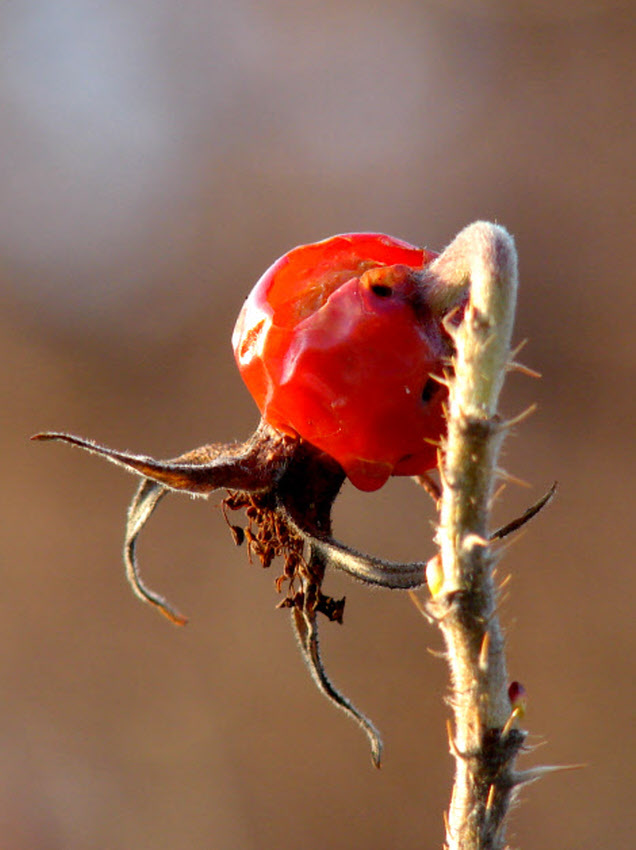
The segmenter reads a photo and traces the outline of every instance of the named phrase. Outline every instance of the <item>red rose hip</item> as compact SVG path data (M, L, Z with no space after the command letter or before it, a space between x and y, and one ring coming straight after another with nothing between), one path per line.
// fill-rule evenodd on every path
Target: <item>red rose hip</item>
M380 488L390 476L422 474L436 465L436 445L444 430L443 403L447 392L430 374L440 374L450 346L439 317L432 315L416 273L437 255L381 233L340 234L318 243L296 247L274 263L259 280L241 309L232 340L238 367L266 422L281 432L300 437L338 460L355 487L368 491Z

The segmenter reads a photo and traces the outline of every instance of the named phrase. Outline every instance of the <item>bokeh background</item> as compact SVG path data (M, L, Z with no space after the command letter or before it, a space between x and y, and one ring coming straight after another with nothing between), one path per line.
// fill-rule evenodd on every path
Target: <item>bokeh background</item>
M0 634L0 846L5 850L137 850L171 848L416 848L441 846L452 770L444 729L446 680L439 639L405 595L373 592L332 575L328 590L348 596L345 626L323 625L324 658L332 678L381 728L385 742L384 767L373 771L363 735L316 692L300 661L285 612L276 610L275 571L263 572L234 547L215 501L166 500L141 540L144 577L191 616L187 629L175 629L129 593L120 563L124 513L135 483L122 472L65 446L28 443L30 433L62 429L165 458L205 442L247 437L258 416L234 366L228 339L242 300L266 266L291 246L348 230L381 230L437 250L476 217L502 222L516 235L522 279L516 338L529 340L521 358L545 377L511 376L503 409L512 416L534 401L540 408L506 444L504 466L531 486L508 486L496 509L499 522L518 514L558 479L559 498L509 549L500 570L512 575L501 610L508 636L509 670L529 691L530 751L522 764L585 764L581 770L550 776L525 791L508 833L512 846L554 848L628 847L633 841L634 717L633 557L634 545L634 12L631 2L398 1L390 3L266 0L30 0L3 7L0 41L0 357L2 471ZM374 496L345 489L335 514L339 538L389 558L429 558L433 507L410 481L395 480Z

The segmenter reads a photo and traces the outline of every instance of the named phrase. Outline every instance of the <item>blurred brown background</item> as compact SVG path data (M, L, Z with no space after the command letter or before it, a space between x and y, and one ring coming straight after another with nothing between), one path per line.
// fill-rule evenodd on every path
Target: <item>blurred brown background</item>
M166 457L211 440L246 437L258 416L234 366L228 339L242 300L266 266L289 247L345 230L382 230L437 250L476 217L498 220L515 233L523 278L516 339L530 338L522 359L545 376L539 381L512 375L503 408L513 415L535 400L540 409L505 446L505 466L532 488L507 487L495 519L512 518L558 478L559 500L511 547L501 568L513 576L502 611L509 639L509 670L529 691L528 727L535 747L522 763L585 764L585 770L551 776L525 791L508 835L513 846L552 848L628 847L633 840L633 734L634 364L634 12L630 2L305 2L226 0L35 0L4 6L0 36L0 299L3 485L0 616L0 847L4 850L137 850L171 848L416 848L441 846L452 769L444 729L446 668L426 650L440 642L405 595L369 591L332 575L328 588L349 597L344 627L323 625L324 658L332 678L381 728L385 742L384 768L374 772L363 736L316 692L300 661L285 612L277 611L273 579L236 550L215 504L173 497L162 504L139 547L145 577L192 618L186 630L175 629L129 593L120 564L124 513L135 482L112 467L64 446L27 443L35 430L64 429L120 447ZM388 557L427 558L432 551L430 503L409 481L395 480L375 496L346 490L337 507L336 533L342 539Z

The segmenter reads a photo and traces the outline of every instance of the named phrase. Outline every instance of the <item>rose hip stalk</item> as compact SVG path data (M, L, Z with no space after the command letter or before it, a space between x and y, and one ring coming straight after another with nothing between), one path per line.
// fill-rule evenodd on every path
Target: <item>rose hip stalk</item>
M279 556L284 566L276 585L287 592L279 607L290 608L304 659L321 691L360 724L370 739L374 764L380 764L381 742L375 726L332 686L324 671L318 648L317 613L341 623L344 603L321 593L326 566L340 568L368 585L406 589L424 584L424 563L396 564L359 553L331 538L331 507L346 477L360 490L377 490L393 475L412 475L430 491L437 487L425 474L434 467L445 426L443 407L448 392L441 377L454 351L444 324L463 302L464 292L442 299L426 269L445 258L380 233L352 233L295 248L275 262L259 280L243 306L232 337L238 367L263 416L255 434L244 443L205 445L166 462L115 451L84 439L60 433L37 434L36 440L58 439L77 445L123 466L143 479L129 509L124 553L127 575L137 595L180 625L187 620L141 582L136 560L137 537L162 496L171 489L203 497L218 489L227 489L223 512L246 509L247 525L230 525L237 546L243 542L266 568Z

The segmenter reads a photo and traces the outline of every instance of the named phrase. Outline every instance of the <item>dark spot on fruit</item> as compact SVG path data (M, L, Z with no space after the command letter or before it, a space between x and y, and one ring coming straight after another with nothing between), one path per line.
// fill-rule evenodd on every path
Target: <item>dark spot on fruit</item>
M387 298L391 297L393 291L391 286L384 284L373 284L370 288L373 293L377 296L381 298Z
M440 385L435 379L431 377L427 381L422 391L421 398L422 402L426 403L430 401L433 397L440 387Z

